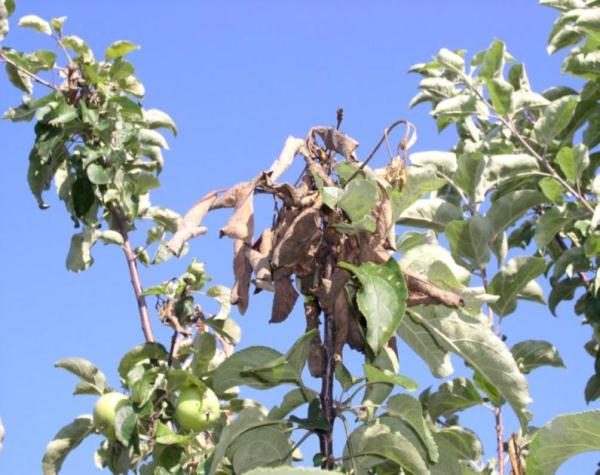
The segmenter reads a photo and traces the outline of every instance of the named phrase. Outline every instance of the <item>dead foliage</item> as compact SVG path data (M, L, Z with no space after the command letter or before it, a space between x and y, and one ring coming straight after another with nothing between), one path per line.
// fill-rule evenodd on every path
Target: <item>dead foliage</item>
M364 320L355 304L352 274L336 265L342 261L357 265L368 262L385 263L395 251L395 235L390 190L402 188L406 180L405 166L408 137L399 146L400 156L394 157L385 168L373 171L365 167L373 154L361 165L356 156L358 142L335 128L319 126L311 128L305 140L288 137L279 156L269 168L250 181L240 183L220 193L214 192L205 196L186 214L168 247L176 254L186 241L199 233L202 218L211 209L234 208L233 213L219 234L233 239L234 249L233 264L235 280L230 300L244 314L248 306L250 283L259 291L274 292L270 323L281 323L289 317L299 297L303 296L307 331L319 327L321 314L332 317L334 324L333 351L336 361L341 360L344 345L365 353ZM376 180L379 199L369 212L370 220L375 223L374 230L347 227L353 224L347 213L339 206L328 206L323 198L324 187L334 187L342 192L347 182L367 176ZM459 296L436 287L417 276L405 274L409 291L408 306L428 303L459 307L463 303ZM254 242L254 196L258 193L272 195L276 203L276 214L272 226L262 231ZM323 377L326 351L319 335L312 340L308 365L312 376ZM295 185L278 181L297 157L304 161L304 172ZM345 181L336 173L337 155L357 170Z

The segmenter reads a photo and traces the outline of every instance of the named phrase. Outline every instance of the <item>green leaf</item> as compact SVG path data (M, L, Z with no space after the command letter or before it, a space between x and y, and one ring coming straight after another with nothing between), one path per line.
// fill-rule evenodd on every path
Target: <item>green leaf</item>
M484 53L479 73L480 77L487 79L501 77L504 65L505 47L504 43L496 39Z
M437 420L441 416L446 416L451 414L483 403L483 400L473 383L468 379L464 377L460 377L453 380L443 383L436 392L430 394L427 399L427 404L428 410L433 420Z
M455 52L449 50L443 47L438 53L436 57L437 62L446 67L454 71L464 71L465 62L463 57Z
M571 218L565 216L561 210L555 207L546 210L542 216L538 219L534 235L534 239L539 248L545 248L565 226L565 225L571 221Z
M255 428L271 426L282 426L282 421L269 420L265 420L263 412L259 408L253 407L248 407L241 411L237 419L225 427L220 435L218 442L215 448L210 466L209 475L215 475L218 471L219 466L228 451L229 446L241 435Z
M52 29L60 38L61 35L62 37L64 24L67 19L66 15L60 17L53 18L50 20L50 24Z
M94 260L91 254L91 249L95 242L95 233L93 228L86 227L82 232L73 235L71 239L71 243L67 257L66 264L67 269L74 272L80 272L86 270L93 264Z
M456 206L440 198L432 198L428 199L422 199L417 201L402 212L396 223L418 227L424 227L438 231L443 231L450 221L462 219L462 211Z
M86 169L86 173L91 183L98 185L104 185L110 183L111 179L107 171L102 165L95 163L91 163Z
M429 167L438 172L446 176L451 176L456 170L458 166L456 154L451 152L437 151L429 151L425 152L416 152L410 156L412 166L425 167Z
M141 144L152 146L157 146L163 149L169 149L168 143L162 134L154 130L150 129L139 129L139 139Z
M140 46L134 44L126 40L121 40L113 42L106 50L105 55L106 62L118 58L122 57L133 51L140 49Z
M544 144L550 144L567 126L572 118L579 100L578 97L569 96L565 96L553 102L543 111L541 116L536 122L534 126L534 131L538 140Z
M36 31L44 34L51 35L52 31L50 25L47 21L36 15L27 15L20 18L18 25L22 27L26 27L35 29Z
M439 458L438 450L431 432L423 417L423 410L421 404L417 399L405 394L400 394L391 397L387 403L387 412L392 415L400 418L408 424L417 434L426 448L430 460L435 463Z
M513 90L513 88L511 84L501 78L494 78L486 80L486 84L492 103L494 109L498 115L503 116L507 114L511 109Z
M352 433L348 439L344 452L344 469L348 472L354 468L358 474L369 473L369 469L381 464L387 460L393 462L413 475L426 475L430 472L416 447L405 437L398 432L392 432L387 425L375 423L367 426L361 426Z
M246 385L258 389L267 389L286 382L295 383L297 379L296 371L286 362L284 355L273 349L262 346L253 346L234 353L216 368L213 379L213 388L218 395L235 386ZM259 369L260 373L253 373L254 369Z
M90 415L84 415L76 418L74 421L60 429L53 439L47 446L42 461L42 469L44 475L58 475L64 461L70 452L78 446L89 435L93 433L94 429L92 418Z
M527 374L533 370L541 366L549 366L565 368L564 363L556 347L547 341L539 340L527 340L516 344L510 349L522 373Z
M369 384L363 397L362 406L367 409L376 408L383 403L393 390L395 385L384 377L380 382ZM392 375L397 374L399 368L397 356L389 347L385 347L370 365L385 374ZM368 411L372 413L374 411Z
M341 207L348 216L352 222L358 222L367 216L371 211L378 200L379 194L377 183L373 180L368 179L356 178L348 184L337 204Z
M367 263L357 266L346 263L340 263L340 267L347 269L354 273L362 285L356 297L360 311L367 320L367 342L376 356L395 332L404 315L406 306L405 302L408 294L404 277L397 262L391 257L385 264L379 265L372 263Z
M483 113L486 111L485 106L480 99L476 96L467 92L463 92L453 97L440 101L435 107L432 112L432 115L445 117L456 118L478 113Z
M90 48L85 41L84 41L79 37L74 35L70 35L62 38L62 44L74 51L85 60L93 60L93 54Z
M133 410L132 405L127 404L118 407L115 417L115 433L117 440L127 447L128 447L136 428L138 417L136 413Z
M14 8L13 0L0 0L0 41L2 41L7 35L9 31L9 24L8 19L10 15L9 4Z
M407 377L395 373L389 370L381 370L369 364L364 364L364 371L368 384L382 383L386 383L399 386L409 391L414 391L418 388L418 384L413 380Z
M136 366L141 363L148 363L153 360L166 362L168 358L168 353L164 347L164 346L159 343L151 342L153 343L145 343L135 347L124 355L119 364L118 369L118 373L123 380L127 380L129 372Z
M430 467L431 471L431 475L469 475L477 473L488 474L486 471L480 472L469 472L465 471L467 467L463 462L467 462L476 463L481 458L483 451L481 443L475 434L467 429L457 426L450 426L442 429L433 433L440 455L438 463Z
M29 94L33 93L33 86L31 78L20 70L20 69L11 64L7 63L5 67L9 81L16 87L21 90Z
M587 404L600 398L600 376L596 375L592 375L589 379L586 384L584 393L585 399Z
M90 362L82 358L78 358L72 357L59 360L53 365L57 368L62 368L75 375L91 385L95 390L95 394L102 395L109 389L107 384L105 375L94 365Z
M333 471L327 471L315 468L295 468L288 466L280 466L282 467L268 468L257 468L244 473L244 475L334 475L341 472Z
M490 258L490 253L489 244L493 235L493 231L488 220L483 217L477 215L467 221L459 220L450 222L446 228L446 235L453 254L467 260L476 268L482 268L487 264Z
M489 157L486 162L482 178L478 184L475 196L483 197L490 189L520 177L530 176L530 173L539 170L539 164L535 158L526 154L496 154Z
M275 426L269 427L262 427L249 430L238 436L228 449L235 473L245 473L254 468L291 463L291 446L289 437L285 431Z
M576 455L581 453L600 450L600 410L562 415L555 418L536 432L529 446L529 453L526 459L527 475L554 475L563 462Z
M573 148L569 147L562 147L559 151L555 159L564 175L570 183L575 184L581 177L583 173L590 163L587 148L585 145L579 144Z
M517 299L519 295L533 279L542 274L546 268L545 259L541 257L532 257L520 256L510 260L493 278L488 288L489 293L501 296L496 302L490 304L490 306L499 316L505 316L515 311L517 306Z
M272 420L277 420L282 419L295 409L305 404L309 403L318 397L318 394L312 390L307 388L296 388L287 393L282 400L281 404L272 408L269 413L268 418Z
M562 201L563 193L566 191L563 187L556 179L548 177L544 177L537 183L544 194L551 202L555 203L559 203Z
M430 331L424 326L416 322L409 312L402 320L400 325L397 330L397 334L425 361L434 376L440 378L446 377L453 373L453 369L450 358L450 354L438 344Z
M151 129L160 128L166 128L170 130L175 135L177 135L177 130L174 122L170 116L164 112L157 109L143 110L143 118L145 123L147 127Z
M541 204L547 202L547 200L543 193L532 190L520 190L508 193L497 200L493 201L491 206L486 215L486 219L489 221L492 232L492 240L496 239L498 235L505 231L528 211Z
M173 432L167 425L162 423L159 420L156 427L155 438L156 443L163 445L187 445L193 439L193 435L183 435Z
M415 319L419 323L427 328L443 348L460 356L492 383L510 404L517 415L522 427L526 428L529 415L525 406L531 402L528 391L527 381L520 371L512 355L499 337L495 335L486 320L478 320L459 313L459 311L440 306L418 306L410 308L409 312Z

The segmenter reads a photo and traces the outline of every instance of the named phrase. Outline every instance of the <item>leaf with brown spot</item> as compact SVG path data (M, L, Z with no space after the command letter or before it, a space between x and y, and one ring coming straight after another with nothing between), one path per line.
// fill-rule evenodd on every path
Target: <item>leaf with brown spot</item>
M235 211L226 224L220 231L220 237L226 236L235 239L242 240L249 244L252 240L254 229L254 210L253 206L254 190L257 181L250 181L241 183L235 186Z
M270 323L279 323L285 321L293 309L299 295L294 287L290 277L291 271L283 269L278 269L274 274L274 279L275 295L273 301Z
M316 236L320 231L320 226L321 220L320 211L316 208L307 208L300 213L285 230L277 243L273 252L272 263L273 267L292 267L302 260L306 259L307 254Z
M355 151L359 145L359 142L352 138L342 133L335 128L319 126L311 128L308 135L309 145L314 146L315 135L318 135L322 139L325 146L328 150L332 150L346 158L348 160L357 160Z
M250 265L246 256L250 246L242 240L236 239L234 242L234 257L233 264L235 283L231 292L231 305L237 305L240 314L245 314L249 301L249 290L252 268Z
M200 223L209 210L216 199L217 192L211 192L199 200L185 215L177 224L177 230L167 245L170 250L176 255L180 253L184 243L193 238L206 232L206 228L201 226Z

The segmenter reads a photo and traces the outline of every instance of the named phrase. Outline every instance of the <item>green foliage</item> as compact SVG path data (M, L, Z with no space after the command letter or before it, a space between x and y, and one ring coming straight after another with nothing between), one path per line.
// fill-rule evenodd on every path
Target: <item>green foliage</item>
M176 332L169 348L151 338L124 354L117 369L126 402L116 409L113 435L104 439L94 457L97 466L119 474L131 470L144 474L232 474L325 473L317 469L289 468L307 436L318 435L322 450L337 418L348 433L342 457L316 453L315 465L356 474L384 473L445 474L492 473L491 464L479 471L483 449L478 437L460 424L458 413L489 402L497 412L508 402L522 427L519 453L527 453L527 474L552 474L564 460L583 451L599 449L597 412L559 416L530 437L527 374L542 366L565 367L560 354L550 342L528 339L508 348L502 338L501 320L517 310L524 299L546 305L538 277L547 276L552 288L546 307L554 314L559 303L577 298L573 309L593 331L586 348L596 363L584 393L587 402L600 398L600 315L598 258L600 254L599 155L594 150L600 142L600 69L598 59L600 17L595 1L547 0L540 2L561 12L547 40L549 53L568 48L562 71L585 81L579 90L558 86L542 92L533 92L524 65L517 62L500 39L468 60L466 52L442 49L431 61L410 68L422 78L411 106L429 103L439 131L454 125L458 139L451 151L423 151L407 156L413 142L404 140L386 167L376 170L355 162L357 142L334 128L314 127L305 140L289 138L279 159L258 178L204 197L184 216L149 201L165 162L161 152L170 148L160 128L177 135L176 123L165 111L143 108L144 88L129 57L141 47L123 39L109 45L100 61L82 38L64 34L66 17L46 19L31 14L21 18L17 24L46 36L55 49L25 53L3 45L0 54L9 82L26 96L3 116L10 121L35 121L27 180L39 208L46 209L45 193L53 183L78 232L72 236L65 266L76 273L93 265L92 248L98 241L123 248L132 276L137 276L136 262L151 266L186 253L186 241L205 232L199 222L211 208L235 208L221 234L235 239L234 289L218 285L203 289L209 280L202 263L194 260L179 277L145 288L133 281L143 322L146 297L156 299L159 320ZM300 292L304 296L307 329L285 354L263 345L232 351L241 338L240 328L230 314L234 305L244 314L251 280L259 290L274 291L272 322L282 322L291 312ZM420 382L400 374L396 335L426 362L434 378L452 375L451 353L473 370L473 377L458 377L422 392L418 400L403 391L415 391ZM173 415L182 390L214 390L220 399L220 418L204 431L186 430ZM59 431L47 448L42 462L44 474L58 473L68 453L98 429L90 416L81 416ZM112 391L103 373L83 358L66 358L55 363L79 378L73 394L102 395ZM253 195L256 190L273 194L283 208L275 225L253 242ZM293 386L269 412L255 401L238 398L240 386L268 389L283 385ZM300 187L275 182L297 154L305 158L307 172ZM354 375L342 364L345 344L365 354L362 374ZM4 42L15 7L13 0L0 0L0 40ZM130 236L143 219L152 222L144 244L132 249ZM218 303L217 313L208 315L197 302L202 297ZM304 369L322 380L321 392L309 388ZM420 228L423 232L409 230L396 240L393 224ZM43 78L51 70L65 80L58 87ZM321 310L327 331L318 331ZM342 394L333 399L335 380ZM305 434L294 442L294 430Z

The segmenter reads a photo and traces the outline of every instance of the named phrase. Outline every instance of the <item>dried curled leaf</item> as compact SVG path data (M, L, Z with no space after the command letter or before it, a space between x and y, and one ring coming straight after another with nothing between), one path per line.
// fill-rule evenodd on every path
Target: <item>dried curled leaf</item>
M184 243L193 238L205 233L207 228L200 226L204 217L210 209L217 196L217 192L211 192L199 200L185 215L177 224L177 230L167 245L171 252L177 255L180 253Z
M234 258L233 263L235 282L231 292L231 305L237 305L240 314L245 314L249 301L249 290L252 268L246 256L251 247L242 240L236 239L234 242Z
M331 127L318 126L310 129L307 140L311 149L316 146L314 145L315 135L318 135L322 139L326 149L332 150L346 158L348 160L357 160L355 153L355 151L359 145L358 141L342 133L335 128Z
M290 276L292 272L286 269L278 269L274 274L274 281L275 295L273 301L270 323L279 323L285 321L293 309L299 295L294 287Z
M290 136L286 140L285 144L279 156L271 166L267 172L269 179L272 183L276 182L279 177L287 170L292 163L294 158L305 148L304 140Z
M306 260L312 246L320 232L321 217L319 208L313 207L303 210L288 226L284 220L278 228L277 234L282 236L277 243L273 252L272 263L273 267L293 267L302 261Z
M241 183L235 186L232 191L235 202L235 211L226 224L220 231L220 236L226 236L235 239L242 240L249 244L252 240L254 229L254 209L253 205L254 191L256 184L256 180Z

